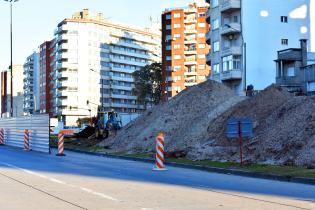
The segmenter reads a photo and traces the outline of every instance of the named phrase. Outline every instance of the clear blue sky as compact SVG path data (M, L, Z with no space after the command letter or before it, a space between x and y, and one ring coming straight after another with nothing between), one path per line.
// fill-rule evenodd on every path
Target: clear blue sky
M42 42L52 39L54 30L59 22L65 18L70 17L74 12L82 10L84 8L89 8L93 12L102 12L106 18L109 18L114 21L118 21L140 26L149 26L149 17L151 16L155 18L159 17L164 9L172 7L185 6L189 3L194 2L194 0L111 0L19 0L19 2L14 3L13 14L14 31L13 64L23 64L27 56L31 54ZM0 25L1 29L0 34L0 70L7 68L10 63L9 15L9 4L3 0L0 0ZM195 0L197 3L204 3L204 0Z

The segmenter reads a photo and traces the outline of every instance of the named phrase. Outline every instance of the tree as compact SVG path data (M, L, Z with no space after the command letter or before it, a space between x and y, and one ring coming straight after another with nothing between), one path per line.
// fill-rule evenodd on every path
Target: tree
M153 63L145 66L138 70L132 73L134 79L135 85L133 89L133 94L137 96L137 100L139 104L143 104L146 110L148 103L158 104L160 102L161 98L162 90L161 86L162 82L162 64L160 63Z

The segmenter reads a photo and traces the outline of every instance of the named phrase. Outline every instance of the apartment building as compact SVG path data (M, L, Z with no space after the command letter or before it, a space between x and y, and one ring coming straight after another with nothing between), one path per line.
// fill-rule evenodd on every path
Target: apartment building
M23 102L23 109L24 113L29 114L33 114L39 111L40 99L40 95L39 84L40 80L39 61L39 53L35 52L32 53L32 54L27 57L26 61L23 66L24 71L23 73L24 77L23 82L23 93L24 97Z
M299 45L299 39L307 39L311 41L308 47L311 51L315 51L315 26L314 28L315 20L314 16L315 12L315 7L314 0L293 0L289 1L283 0L266 0L262 1L244 0L206 0L210 5L207 15L207 21L211 26L211 30L206 35L208 44L211 44L212 48L211 52L207 57L207 61L212 67L212 72L211 79L219 81L233 88L239 95L245 95L246 86L252 84L256 90L262 89L275 82L276 74L275 66L273 61L277 58L277 51L293 47Z
M60 116L68 125L75 124L77 119L81 117L95 116L99 105L105 110L114 110L118 112L139 112L145 108L141 105L137 104L136 97L132 93L134 83L132 73L137 70L152 62L160 62L161 47L160 49L161 36L159 33L151 32L147 29L114 22L104 19L102 14L91 15L88 9L84 9L83 11L75 13L73 16L62 21L55 32L54 50L52 52L54 55L54 61L51 61L53 68L51 75L52 87L52 108L54 116Z
M206 22L206 17L207 7L200 7L195 3L188 6L189 7L166 9L162 15L162 64L163 68L162 73L164 83L162 87L163 91L163 100L166 101L186 88L197 84L203 82L210 73L210 67L206 63L206 56L208 53L210 48L206 43L205 33L209 30L209 26Z
M23 81L24 77L23 72L23 66L21 65L13 65L13 108L12 113L13 111L13 117L22 116L23 114ZM8 117L10 113L11 105L11 69L7 69L1 72L1 105L2 103L1 112L1 116L4 117Z
M52 111L51 110L51 79L50 75L52 71L52 67L53 55L51 55L51 50L53 49L52 44L54 40L50 41L47 41L41 44L39 48L40 49L39 56L39 61L40 67L39 65L40 77L39 85L40 97L40 103L39 107L40 109L40 113L46 113L51 115Z

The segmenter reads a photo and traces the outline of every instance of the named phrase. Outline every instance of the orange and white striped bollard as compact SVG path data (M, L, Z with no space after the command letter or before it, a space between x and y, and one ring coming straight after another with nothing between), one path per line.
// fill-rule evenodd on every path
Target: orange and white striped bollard
M4 145L5 144L4 137L4 129L1 128L0 131L0 145Z
M28 129L25 129L24 134L24 149L25 151L29 151L30 150L29 145L29 133Z
M164 133L162 132L160 132L157 137L156 140L156 149L155 166L154 165L153 170L161 171L163 170L167 170L164 164Z
M65 156L64 151L64 134L61 130L58 134L58 154L55 155L57 156Z

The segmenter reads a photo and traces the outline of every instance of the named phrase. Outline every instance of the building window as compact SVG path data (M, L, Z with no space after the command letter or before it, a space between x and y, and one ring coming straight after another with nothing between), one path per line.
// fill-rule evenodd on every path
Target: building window
M204 49L206 46L206 44L199 44L198 47L200 49Z
M206 55L204 54L199 54L198 57L200 59L205 59Z
M205 65L203 63L202 65L198 65L198 69L200 70L204 70L205 69Z
M218 52L220 49L220 43L221 42L217 41L213 43L213 52Z
M207 15L204 13L199 13L199 17L205 17Z
M233 19L234 23L238 23L238 16L233 16Z
M220 67L219 69L220 65L218 64L214 64L213 63L212 68L213 73L219 73L220 71Z
M222 58L223 71L228 71L238 69L240 69L240 59L234 59L232 55L228 56Z
M168 71L172 71L172 66L167 66L166 69Z
M166 35L166 41L171 40L172 39L171 35Z
M166 20L170 20L172 18L171 14L167 14L166 16Z
M198 27L202 28L206 26L206 24L204 23L198 23Z
M181 70L181 66L174 66L174 71L180 71Z
M219 19L214 19L212 22L212 30L215 30L219 28Z
M174 28L180 28L181 26L181 24L174 24Z
M281 44L284 45L288 45L288 39L281 39Z
M286 16L281 16L281 22L283 23L287 23L288 21L288 17Z
M181 55L174 55L174 59L176 60L181 59Z
M219 0L212 0L211 2L212 8L214 8L218 6L219 4Z
M171 25L166 25L166 30L171 30Z
M198 36L198 38L204 38L205 37L205 33L199 33Z
M181 37L181 34L174 34L174 38L177 39Z
M171 45L167 45L166 48L166 50L169 50L167 51L171 50Z
M294 67L289 67L287 70L287 76L290 77L294 77L295 75Z
M174 47L174 49L180 49L181 47L181 45L179 44L175 44Z
M181 14L179 13L174 13L174 18L180 18L181 16Z
M172 57L170 56L166 56L166 60L168 61L172 60Z

